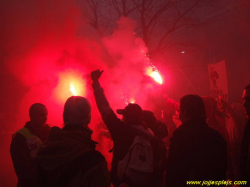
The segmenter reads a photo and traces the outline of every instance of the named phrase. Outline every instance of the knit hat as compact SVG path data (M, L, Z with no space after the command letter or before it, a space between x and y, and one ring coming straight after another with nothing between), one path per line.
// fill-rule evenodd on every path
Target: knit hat
M79 96L73 96L69 98L68 98L64 106L63 118L65 126L66 125L76 125L81 124L88 125L90 121L91 115L91 107L89 102L86 98Z

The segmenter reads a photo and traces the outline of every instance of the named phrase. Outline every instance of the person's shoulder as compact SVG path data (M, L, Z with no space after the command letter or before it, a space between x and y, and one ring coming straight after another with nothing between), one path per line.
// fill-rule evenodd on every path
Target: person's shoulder
M200 126L197 124L192 122L188 122L181 125L175 130L173 134L172 139L177 139L183 141L190 141L191 139L194 140L199 138L201 133L205 133L203 132L206 131L207 125Z
M57 126L52 126L54 127L50 127L49 131L51 132L49 133L53 132L57 132L63 130L61 128Z
M108 128L112 127L110 128L114 127L116 128L118 126L124 126L124 124L120 118L118 118L118 117L114 112L113 110L109 110L111 111L104 117L106 118L103 118L104 123L106 124Z
M11 143L10 146L11 150L16 149L17 149L26 145L26 138L20 133L15 133L12 137Z
M219 132L215 130L210 127L207 127L209 135L210 135L211 139L215 142L221 142L222 144L226 144L226 141Z
M183 142L188 142L190 139L190 137L192 133L190 133L190 129L184 125L179 126L174 132L173 135L170 140L172 144L173 143L176 142L174 143L180 142L178 143Z
M245 129L249 130L250 132L250 120L248 120L246 124Z
M18 132L18 131L22 129L19 129L17 132L12 135L12 141L15 140L25 140L25 138L22 133Z
M46 124L44 128L49 129L53 128L52 127L50 124Z
M180 136L189 132L190 131L190 127L189 129L185 124L183 125L184 124L180 125L174 132L173 135L177 136L181 135Z
M222 137L218 131L208 126L206 127L206 131L214 136L221 137Z

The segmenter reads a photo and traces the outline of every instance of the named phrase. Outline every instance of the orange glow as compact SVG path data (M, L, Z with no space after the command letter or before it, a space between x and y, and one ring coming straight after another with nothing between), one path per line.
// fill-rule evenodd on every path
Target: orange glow
M157 83L162 84L163 82L163 80L158 70L153 70L153 68L152 67L148 67L144 70L146 70L146 75L147 75L153 78Z
M135 103L135 99L131 98L133 99L130 99L130 103Z
M82 78L82 73L81 71L70 69L72 70L68 70L60 72L58 76L59 80L57 85L53 92L54 98L58 103L63 103L71 96L82 96L86 97L87 93L86 84L86 80Z
M70 89L71 93L75 96L77 96L77 93L74 85L72 84L70 84Z

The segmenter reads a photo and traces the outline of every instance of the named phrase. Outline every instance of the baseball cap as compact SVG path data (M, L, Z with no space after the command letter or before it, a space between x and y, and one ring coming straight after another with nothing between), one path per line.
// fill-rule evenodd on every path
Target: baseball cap
M123 109L117 109L117 113L121 115L127 116L128 117L137 118L141 118L142 116L142 109L138 104L130 103Z

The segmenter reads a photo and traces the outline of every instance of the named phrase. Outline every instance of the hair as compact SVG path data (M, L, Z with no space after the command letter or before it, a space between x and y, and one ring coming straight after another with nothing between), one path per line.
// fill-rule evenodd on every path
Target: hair
M244 88L245 90L248 89L250 90L250 84L249 84Z
M91 113L91 107L89 102L86 98L79 96L73 96L69 98L68 98L66 102L65 101L63 116L64 124L67 125L87 125L90 123Z
M39 103L35 103L33 104L32 104L29 110L29 115L30 117L34 116L37 112L39 108L45 108L46 110L46 106L43 104Z
M187 116L191 117L192 119L196 118L204 120L206 120L206 114L205 105L203 100L200 96L196 95L189 94L191 95L186 95L181 98L180 103L180 109L181 111L185 110Z

